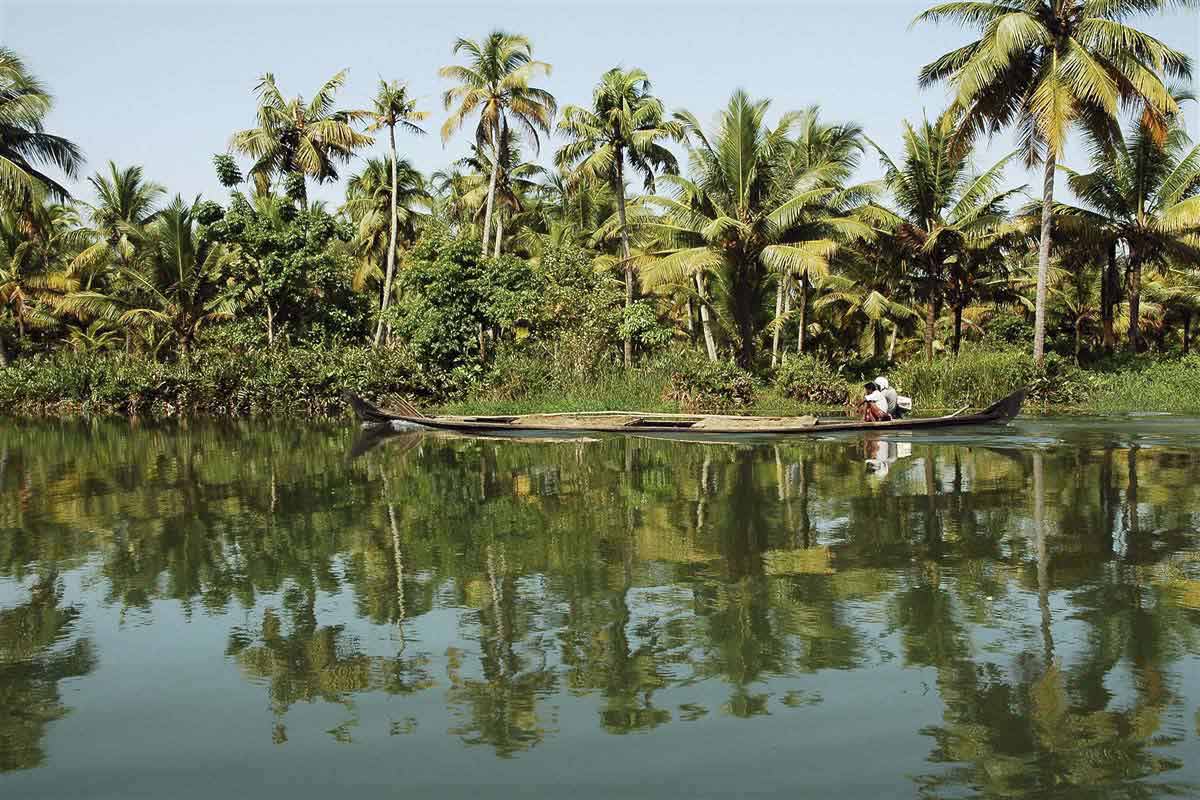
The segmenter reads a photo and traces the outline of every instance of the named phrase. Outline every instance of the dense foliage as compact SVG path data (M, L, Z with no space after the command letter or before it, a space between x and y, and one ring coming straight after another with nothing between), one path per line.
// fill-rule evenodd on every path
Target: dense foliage
M453 44L459 63L444 67L444 137L473 125L469 153L427 176L403 156L403 136L420 135L429 113L401 82L381 80L370 110L339 107L346 71L329 78L309 99L287 96L269 72L256 85L253 125L235 133L213 164L228 198L172 198L137 167L112 165L90 177L91 203L70 198L55 171L74 178L84 162L70 141L44 129L51 98L16 53L0 49L0 368L7 365L4 408L34 408L63 403L98 409L206 409L237 413L287 406L336 409L338 389L404 392L435 403L475 396L502 401L656 372L661 390L656 402L692 408L745 406L759 384L798 404L842 404L859 378L890 369L928 406L989 400L1020 383L1033 383L1043 399L1070 401L1088 387L1068 365L1103 367L1122 344L1134 357L1187 355L1200 302L1200 148L1190 141L1166 79L1190 76L1190 60L1129 25L1130 14L1164 8L1166 0L986 2L938 5L920 18L981 29L981 40L930 63L919 80L956 87L949 109L905 128L903 153L893 160L854 122L826 122L816 106L793 112L739 89L709 127L691 110L670 111L641 69L616 68L602 74L589 104L563 106L539 82L551 73L526 37L502 31ZM1016 209L1006 166L1015 155L1066 172L1077 205L1054 204L1051 181L1040 204ZM1022 134L1015 154L979 170L976 137L1014 124ZM1072 125L1090 136L1090 165L1057 162ZM344 204L309 203L307 185L344 179ZM552 128L564 137L549 169L531 160ZM855 182L868 152L881 158L883 182ZM271 382L288 375L307 388L292 398L276 397ZM301 363L304 355L332 369L323 379ZM380 365L372 383L346 364Z

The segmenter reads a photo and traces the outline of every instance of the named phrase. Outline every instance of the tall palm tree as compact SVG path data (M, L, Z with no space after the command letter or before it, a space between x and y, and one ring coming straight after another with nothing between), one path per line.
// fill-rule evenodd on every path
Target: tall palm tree
M1002 189L1005 166L1017 155L1014 151L980 174L971 172L971 151L956 142L960 112L952 107L933 122L926 120L918 127L904 122L904 158L898 162L872 141L880 156L895 206L893 211L878 209L880 222L892 231L900 247L907 253L915 282L926 306L924 345L926 360L932 360L937 312L945 298L945 289L951 265L968 257L969 250L990 245L997 236L1010 232L1005 203L1025 188Z
M263 74L255 90L258 99L257 126L234 134L230 142L230 148L255 160L250 170L260 191L265 191L272 177L277 176L287 181L288 192L300 209L308 206L305 180L310 177L319 183L338 179L338 165L346 163L357 149L372 143L372 138L355 130L353 124L367 116L367 112L335 109L336 92L344 85L346 74L344 69L325 82L307 103L301 95L291 99L284 98L272 73Z
M1139 349L1142 275L1147 266L1166 268L1169 263L1196 263L1200 256L1200 159L1200 144L1193 145L1180 121L1173 116L1161 134L1157 123L1144 117L1137 122L1127 136L1117 130L1115 148L1096 145L1093 149L1091 172L1081 173L1065 168L1071 190L1082 202L1081 207L1061 206L1060 211L1071 223L1082 222L1123 246L1128 254L1127 284L1129 325L1128 345L1135 352Z
M655 171L674 173L679 169L675 157L661 142L668 139L681 140L683 135L682 124L666 118L662 103L651 94L651 84L645 72L639 69L624 70L616 67L604 73L594 92L591 109L572 105L565 108L558 130L570 140L556 155L560 169L569 170L571 183L590 180L608 181L617 200L627 308L632 305L634 294L634 273L631 258L627 217L624 173L626 166L642 176L646 191L653 192ZM624 343L624 363L627 368L632 365L633 345L632 335L626 335Z
M0 204L20 206L42 192L48 192L53 199L64 200L70 196L68 190L41 170L47 166L54 166L72 180L83 162L82 154L76 145L64 138L44 131L44 122L52 107L52 98L43 85L30 74L21 58L11 49L0 46Z
M690 179L669 175L662 179L675 187L675 197L650 197L647 202L663 209L661 218L637 217L634 225L654 233L662 240L654 259L647 263L647 279L654 282L714 276L728 298L739 364L748 368L754 365L767 292L773 276L826 270L838 239L869 236L872 230L861 219L813 212L841 194L838 188L830 186L822 170L795 170L793 134L803 115L787 112L773 128L765 123L769 100L754 100L738 89L718 117L715 129L707 134L696 118L686 111L676 115L689 141ZM707 298L703 279L697 285L703 303ZM803 237L795 238L801 222L805 222ZM819 238L810 238L817 229L824 232Z
M1070 129L1079 123L1093 132L1112 131L1120 104L1140 105L1149 125L1162 129L1165 118L1179 109L1162 80L1163 74L1182 79L1191 77L1190 58L1124 22L1132 15L1172 7L1195 6L1194 0L963 0L938 4L918 16L914 23L950 21L978 30L981 38L946 54L924 67L918 76L922 87L948 81L956 94L955 104L963 110L962 135L967 142L983 129L995 132L1013 125L1017 130L1027 165L1044 164L1044 176L1033 353L1039 364L1044 356L1046 292L1051 243L1055 167L1064 150Z
M464 38L456 40L453 50L454 54L465 53L468 64L445 66L439 70L439 76L457 83L443 94L444 108L451 112L441 130L443 141L448 140L472 115L479 114L475 137L477 145L490 145L492 152L499 150L502 131L509 126L510 119L527 132L535 146L539 146L538 132L548 133L558 104L547 90L531 86L530 82L539 74L549 75L551 65L533 59L531 43L526 37L497 30L492 32L481 42ZM483 253L488 253L497 172L493 168L486 202L482 240Z
M512 130L505 127L498 141L500 145L498 155L488 146L474 146L472 155L457 162L457 166L465 169L458 177L458 189L462 206L476 217L483 212L490 197L493 203L493 218L495 222L494 257L500 256L504 230L504 219L514 217L525 208L526 198L533 197L542 189L541 181L547 174L547 170L536 163L522 161L522 154Z
M381 80L373 102L368 131L375 131L387 128L389 137L391 176L391 210L387 217L390 221L390 229L386 271L384 279L380 315L375 334L374 343L378 348L383 332L383 317L388 308L394 271L398 217L397 203L398 183L398 160L395 133L397 127L414 134L426 133L416 123L428 117L428 112L417 109L415 100L409 97L406 84Z
M107 175L99 173L88 178L97 196L96 202L90 206L91 228L96 242L78 255L74 263L75 270L88 275L85 286L90 283L98 268L113 266L119 268L130 268L145 237L145 228L158 212L157 202L166 192L164 186L145 180L142 167L134 165L121 170L114 162L108 161Z
M361 172L351 176L347 184L345 210L355 227L355 237L352 244L361 263L354 280L356 290L360 290L368 280L378 279L390 293L390 284L386 284L386 275L379 265L389 266L399 242L410 242L416 237L418 220L425 214L420 208L431 200L423 177L407 158L391 165L389 160L370 158Z

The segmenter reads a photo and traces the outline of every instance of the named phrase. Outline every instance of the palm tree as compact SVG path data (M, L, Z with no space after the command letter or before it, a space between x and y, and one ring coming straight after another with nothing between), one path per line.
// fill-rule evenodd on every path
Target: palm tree
M77 146L63 137L48 133L44 129L44 121L52 107L52 98L42 84L32 76L19 56L10 49L0 46L0 204L18 206L30 202L36 194L48 192L53 199L66 200L70 195L65 188L41 170L49 164L73 179L84 159Z
M651 85L646 73L639 69L626 70L617 67L605 72L593 93L593 101L590 109L572 105L565 108L558 130L570 140L556 155L559 168L572 171L569 179L573 184L591 180L608 182L617 198L627 309L632 305L634 294L634 276L629 243L624 174L627 161L630 168L642 176L646 191L653 192L655 171L674 173L679 169L675 157L661 142L666 139L682 140L683 128L678 122L666 119L661 101L651 94ZM632 365L633 339L627 334L624 343L624 363L627 368Z
M508 127L510 118L528 133L535 147L539 146L538 131L548 134L557 106L554 97L544 89L530 86L530 81L538 74L549 75L551 65L532 59L532 45L526 37L497 30L492 32L481 42L463 38L456 40L453 53L466 53L468 64L445 66L439 70L440 77L457 82L442 95L445 109L452 112L441 129L443 141L448 140L474 113L479 115L475 136L477 145L489 144L493 153L499 149L503 130ZM497 173L493 169L485 207L482 248L486 255L488 248Z
M384 286L386 296L390 298L392 288L379 264L386 263L390 270L398 242L411 242L416 238L418 220L424 215L418 207L431 199L423 177L408 159L401 159L397 165L381 159L370 158L362 171L352 176L347 183L345 210L355 226L355 237L352 244L359 258L360 266L354 277L355 290L361 290L368 280L379 279ZM382 303L381 315L388 304Z
M956 105L963 110L961 137L965 145L984 129L993 132L1016 125L1027 165L1044 164L1044 175L1033 356L1040 363L1044 356L1046 289L1050 255L1055 167L1063 153L1069 130L1078 123L1094 132L1112 131L1119 105L1141 105L1148 124L1161 132L1165 118L1179 109L1162 80L1163 73L1182 79L1190 78L1190 58L1123 21L1134 14L1196 4L1192 0L963 0L938 4L918 16L914 23L950 20L979 31L981 38L946 54L923 68L918 79L923 87L945 81L954 88Z
M840 275L828 275L821 280L820 287L823 295L812 304L817 311L827 308L838 310L842 325L855 325L861 330L858 347L859 352L875 358L885 353L884 340L888 327L893 331L893 341L901 323L916 316L915 312L907 306L891 298L878 287Z
M823 271L836 248L835 238L868 237L872 230L862 221L846 217L815 215L813 210L838 197L840 190L829 185L823 170L795 170L795 143L790 138L802 116L790 111L772 128L764 123L770 101L753 99L738 89L718 118L715 130L707 134L694 116L686 111L676 115L689 141L691 180L676 176L663 177L676 189L674 197L655 196L646 201L664 210L660 219L639 214L634 225L656 234L662 240L653 260L647 262L647 279L654 282L696 279L702 303L708 301L703 276L712 274L728 296L739 364L747 368L753 367L770 276ZM818 216L822 238L793 238L801 221L815 222Z
M460 202L465 210L477 217L483 211L488 200L492 200L495 225L494 257L500 256L503 239L505 216L512 218L525 208L525 198L535 196L542 188L540 181L548 174L546 169L534 163L522 161L522 154L511 129L504 128L498 141L500 146L498 158L489 146L474 146L472 155L457 162L457 166L466 170L459 174L457 189L460 193Z
M426 133L416 123L427 118L428 112L416 109L416 101L408 96L406 84L385 81L381 79L375 98L368 130L375 131L387 128L389 137L391 176L391 211L386 217L390 220L390 228L386 272L384 279L380 315L375 334L374 343L378 348L383 332L383 317L388 307L394 270L397 235L398 212L397 208L398 178L398 159L395 136L397 126L413 134Z
M1127 137L1117 130L1115 147L1094 146L1091 173L1081 173L1064 168L1072 192L1083 202L1081 207L1062 206L1059 211L1070 223L1082 223L1125 248L1128 254L1127 284L1129 325L1128 346L1135 353L1140 345L1141 286L1143 269L1147 266L1165 267L1172 262L1195 263L1200 259L1200 246L1196 237L1200 234L1200 145L1193 146L1181 122L1172 116L1164 133L1159 130L1157 121L1141 118Z
M64 297L78 289L78 279L71 271L63 268L86 243L86 232L81 228L74 207L43 203L35 192L21 209L0 208L0 325L11 324L16 327L18 341L22 339L30 328L49 328L57 324ZM0 330L0 368L9 364L9 355Z
M260 191L265 191L272 176L279 176L288 182L288 193L300 208L308 207L305 180L310 177L319 183L338 179L337 166L348 161L356 149L373 143L373 138L354 130L353 123L367 116L367 112L335 109L335 95L345 82L346 70L336 74L320 87L308 103L301 95L289 100L279 90L273 74L267 73L261 77L255 91L258 98L257 126L234 134L230 142L230 148L255 160L250 170Z
M952 264L968 257L968 250L990 245L998 235L1009 232L1005 203L1024 188L1002 189L1005 168L1017 153L1010 154L980 174L971 173L970 150L959 146L956 140L960 113L952 107L934 122L925 120L918 128L906 121L904 125L904 159L898 163L874 142L885 170L885 180L891 191L896 210L877 209L881 223L892 230L900 247L906 251L917 287L926 304L924 347L926 359L932 361L936 318L945 296L947 273Z
M188 205L178 194L161 212L149 227L144 257L141 262L122 270L122 276L132 290L131 298L119 298L91 291L77 292L65 299L64 308L76 314L87 314L142 330L156 355L167 341L175 339L182 354L187 355L202 326L209 322L232 317L236 307L232 297L226 293L222 268L227 255L222 245L207 238L198 231L194 215L200 200ZM157 336L159 325L166 327L165 336Z
M163 186L145 180L141 166L132 166L122 169L110 160L107 175L97 174L88 178L97 195L97 202L90 206L92 227L95 243L79 254L74 263L75 270L89 274L85 285L90 284L97 268L115 264L118 268L128 268L136 257L138 248L144 240L145 228L157 214L157 203L167 190Z

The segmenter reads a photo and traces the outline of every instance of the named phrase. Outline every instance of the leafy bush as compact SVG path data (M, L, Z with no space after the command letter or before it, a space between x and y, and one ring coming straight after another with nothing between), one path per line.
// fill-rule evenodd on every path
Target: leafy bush
M64 351L51 358L22 360L4 370L0 386L0 413L85 413L169 416L196 413L237 416L261 414L302 414L318 416L339 414L346 408L342 396L347 391L378 397L397 394L435 401L462 389L452 373L436 373L419 366L405 350L348 347L331 349L283 348L241 351L208 349L197 351L185 360L164 364L142 356L111 354L82 356Z
M786 397L806 404L818 405L841 406L849 401L850 386L847 380L826 362L813 355L786 356L775 375L775 384L778 391Z
M1047 354L1044 366L1038 369L1029 353L1023 350L990 348L982 346L965 346L958 357L943 356L930 363L918 358L901 365L892 375L892 382L897 390L914 398L919 409L956 408L961 406L982 407L1022 387L1029 387L1029 399L1038 402L1068 405L1081 405L1092 398L1096 384L1095 379L1075 366L1071 361L1053 353Z
M618 332L621 337L629 336L642 351L652 353L668 345L673 337L673 329L668 325L664 325L658 318L654 305L644 300L637 300L624 310Z
M676 403L682 408L695 411L719 410L748 406L754 402L755 388L753 377L747 372L734 364L724 361L710 362L703 353L692 350L673 352L659 361L656 368L667 372L668 376L663 399Z

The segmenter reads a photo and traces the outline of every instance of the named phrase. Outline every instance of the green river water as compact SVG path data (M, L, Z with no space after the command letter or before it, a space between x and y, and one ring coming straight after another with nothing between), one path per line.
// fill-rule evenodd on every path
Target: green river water
M413 434L355 444L357 431L346 425L0 423L0 797L8 798L745 797L878 798L882 797L1129 798L1200 795L1200 421L1166 417L1120 419L1022 419L1010 427L935 434L703 443L618 437L568 440L477 440Z

